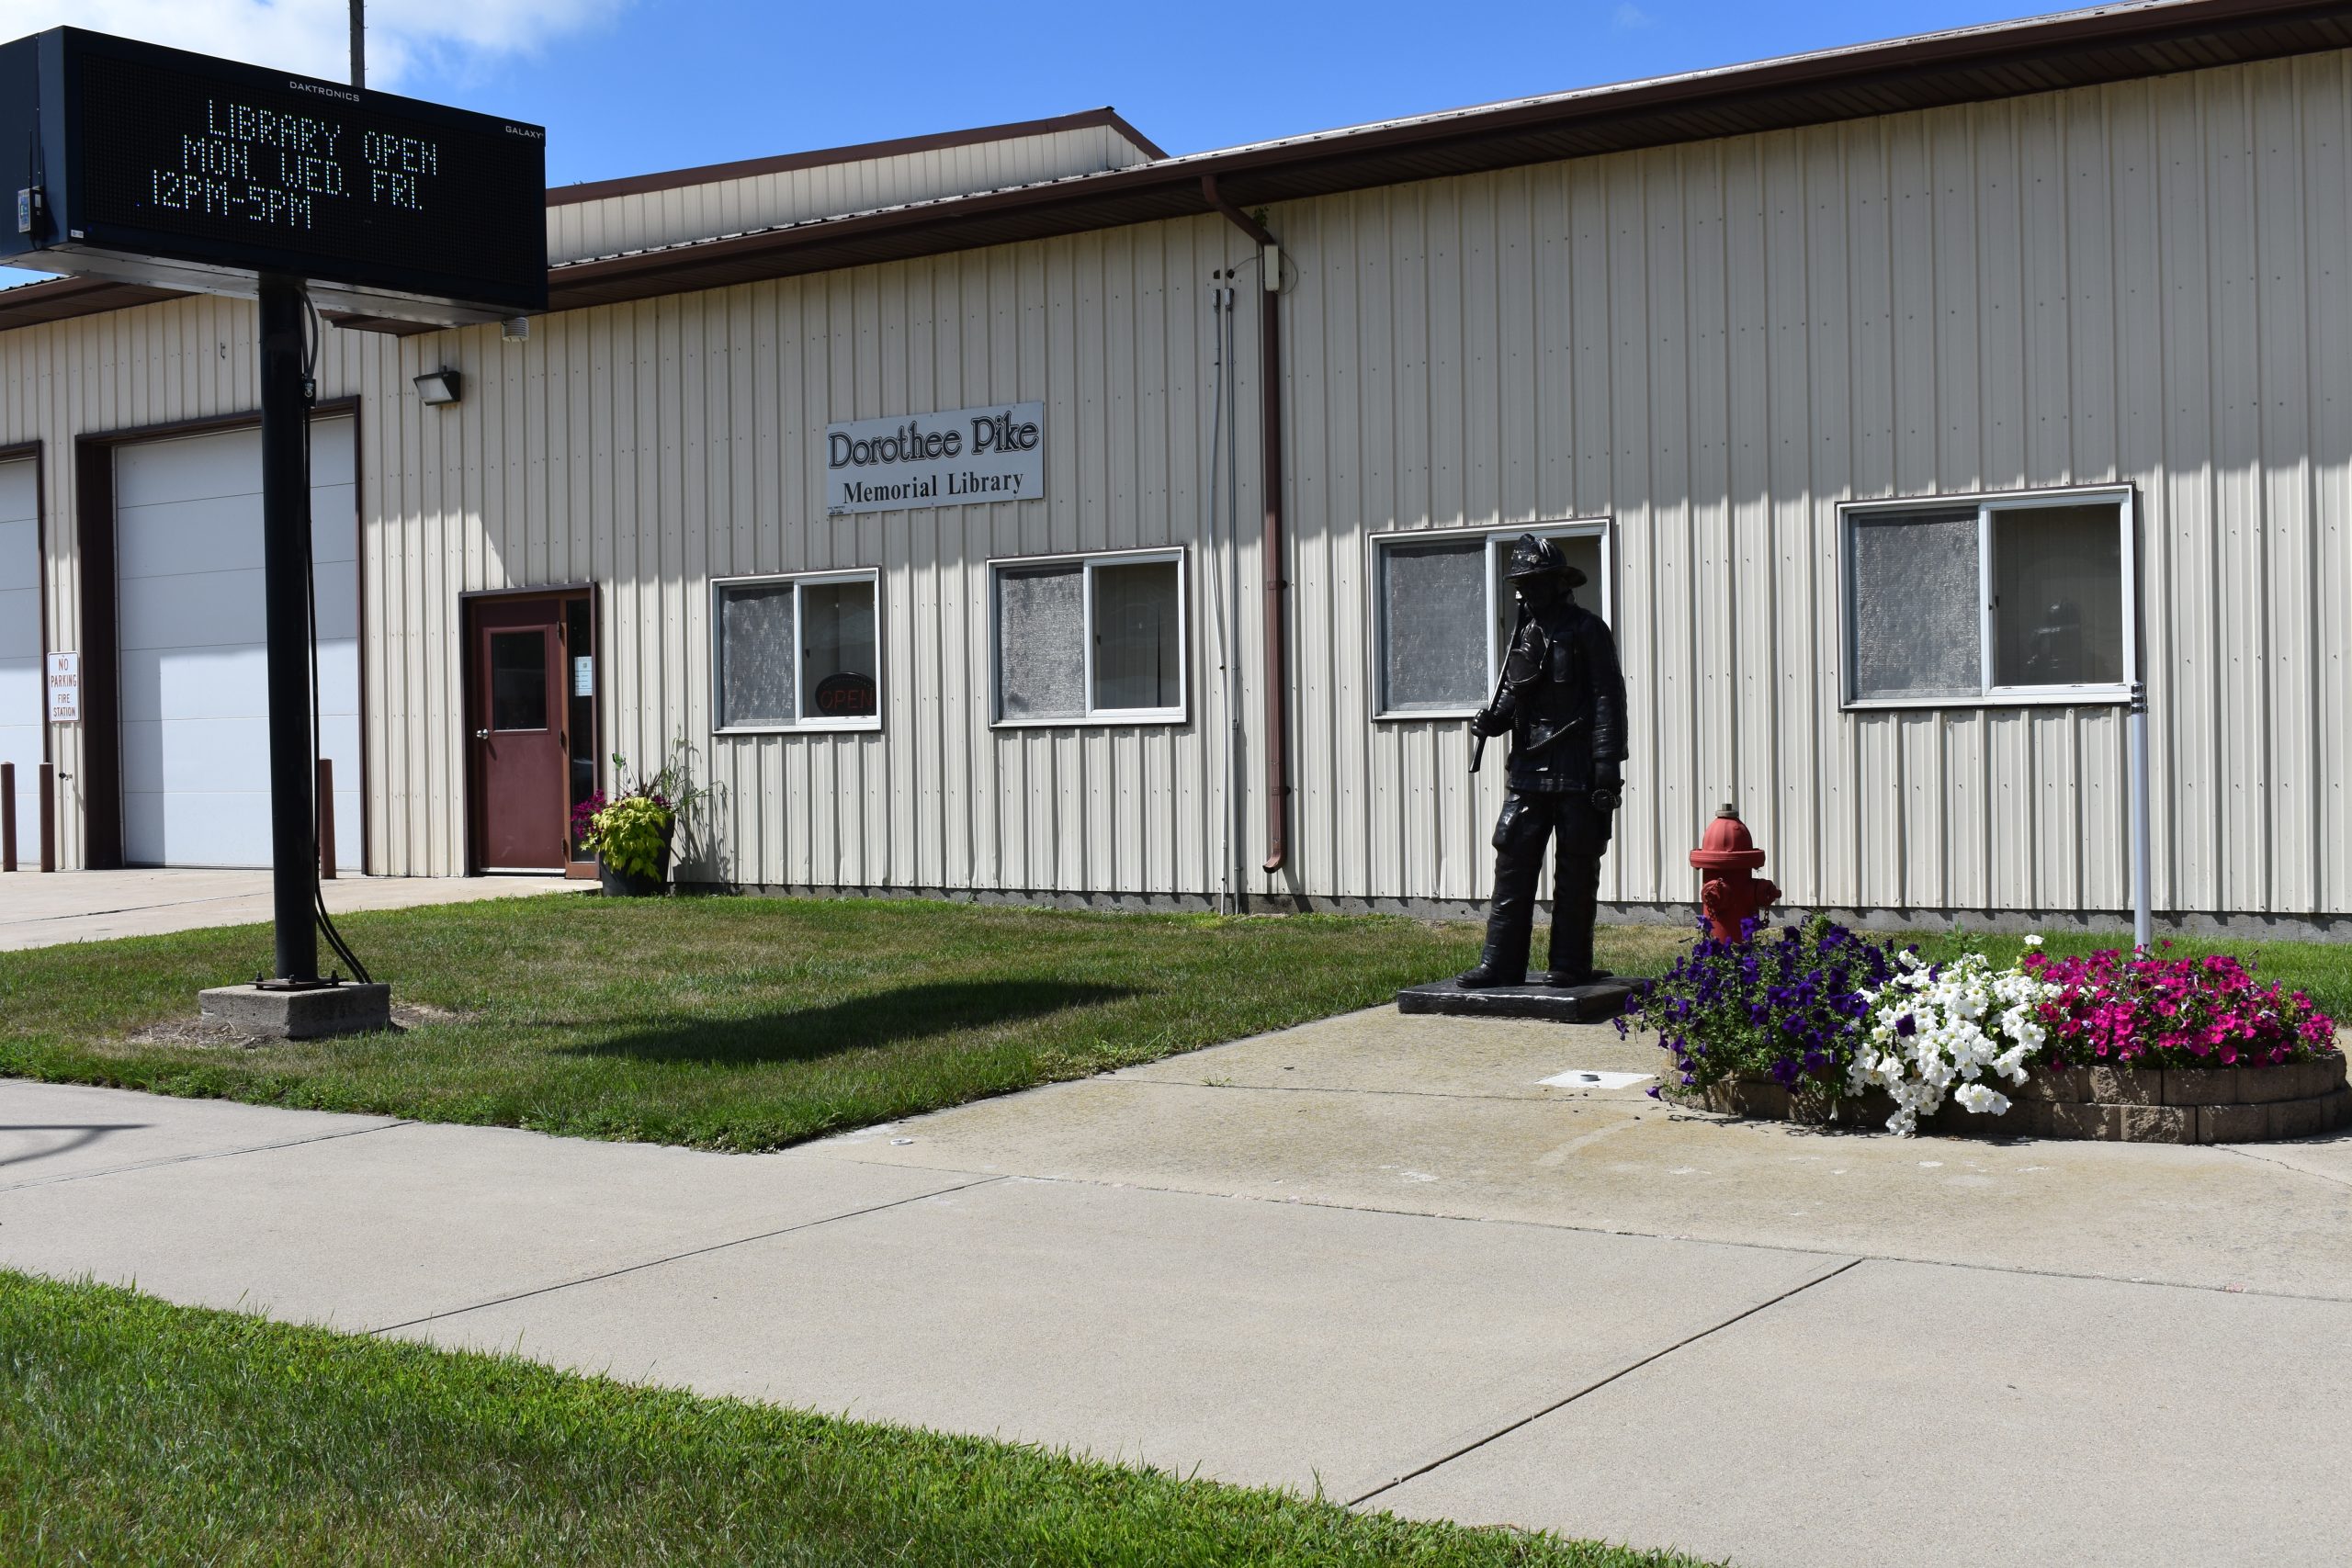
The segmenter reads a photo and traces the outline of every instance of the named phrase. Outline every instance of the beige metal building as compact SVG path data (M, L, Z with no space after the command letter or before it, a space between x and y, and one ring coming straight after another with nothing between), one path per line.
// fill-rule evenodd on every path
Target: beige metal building
M2163 0L1168 158L1109 113L550 192L553 308L526 334L354 321L325 333L316 479L326 737L347 860L383 874L562 868L569 802L683 739L717 793L678 869L686 882L1138 903L1466 911L1484 897L1501 770L1469 775L1466 714L1484 698L1499 617L1492 542L1528 528L1560 534L1619 635L1632 699L1634 759L1602 897L1639 912L1688 901L1688 852L1717 804L1737 800L1791 902L1893 917L2111 920L2131 904L2126 710L2144 682L2152 741L2153 900L2162 919L2339 931L2352 912L2352 637L2342 607L2352 586L2352 4ZM53 763L60 864L267 858L239 827L255 617L238 613L254 363L250 304L67 280L0 293L0 745ZM36 654L80 655L81 719L41 724ZM428 405L417 379L447 369L457 400Z

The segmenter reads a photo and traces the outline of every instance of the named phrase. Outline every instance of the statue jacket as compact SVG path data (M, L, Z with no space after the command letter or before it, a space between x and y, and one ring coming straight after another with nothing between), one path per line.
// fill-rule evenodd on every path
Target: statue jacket
M1595 762L1621 762L1626 758L1625 692L1612 634L1599 616L1566 600L1529 617L1520 628L1505 662L1504 694L1497 711L1510 720L1512 743L1507 779L1511 791L1532 794L1585 793L1590 789Z

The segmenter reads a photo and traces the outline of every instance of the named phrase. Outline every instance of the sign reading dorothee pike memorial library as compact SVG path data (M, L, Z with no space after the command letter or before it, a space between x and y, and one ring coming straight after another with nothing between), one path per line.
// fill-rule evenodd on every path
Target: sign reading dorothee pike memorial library
M853 513L1040 499L1044 493L1042 400L835 423L829 426L823 442L829 513Z

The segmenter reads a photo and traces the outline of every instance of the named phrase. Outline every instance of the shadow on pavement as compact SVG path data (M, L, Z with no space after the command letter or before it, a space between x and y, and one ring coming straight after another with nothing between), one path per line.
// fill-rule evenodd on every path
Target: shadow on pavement
M61 1124L0 1124L0 1167L21 1165L77 1151L99 1142L113 1133L143 1130L147 1123ZM17 1149L17 1134L79 1134L22 1153Z

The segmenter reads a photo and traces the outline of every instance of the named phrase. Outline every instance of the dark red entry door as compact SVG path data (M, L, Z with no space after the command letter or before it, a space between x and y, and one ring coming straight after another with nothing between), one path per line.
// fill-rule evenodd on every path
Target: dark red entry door
M567 724L563 601L550 598L477 602L473 608L475 813L479 864L484 869L560 871L568 862L568 772L570 749Z

